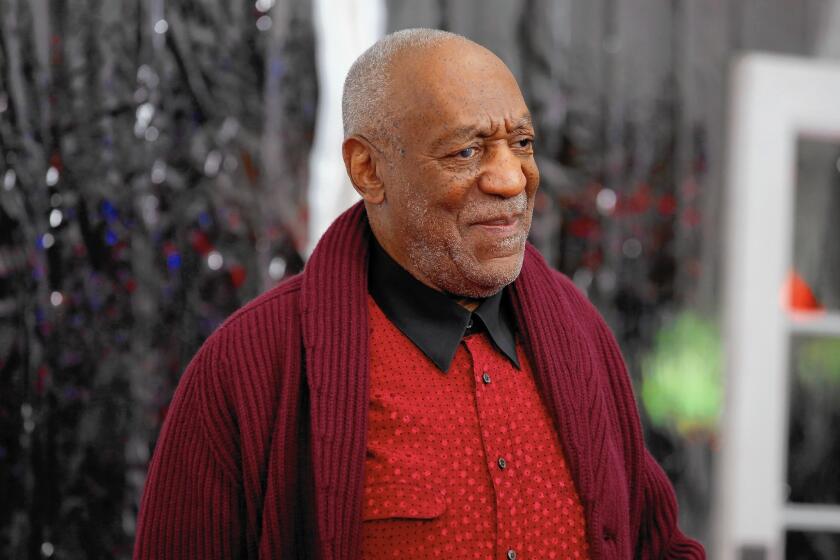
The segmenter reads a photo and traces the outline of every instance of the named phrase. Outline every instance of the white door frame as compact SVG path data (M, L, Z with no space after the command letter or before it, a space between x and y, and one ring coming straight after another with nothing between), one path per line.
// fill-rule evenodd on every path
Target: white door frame
M763 54L747 54L734 63L731 95L726 210L726 257L723 331L727 376L714 516L716 548L709 557L725 560L783 560L786 529L840 531L840 507L816 507L787 503L786 481L790 334L810 332L840 335L840 315L830 313L812 317L792 316L783 306L781 290L792 264L797 142L802 137L840 140L840 64Z

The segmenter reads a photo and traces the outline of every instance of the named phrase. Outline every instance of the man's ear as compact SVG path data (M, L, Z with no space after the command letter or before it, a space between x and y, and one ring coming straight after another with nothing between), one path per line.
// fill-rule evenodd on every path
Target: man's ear
M366 203L379 204L383 201L385 196L384 185L378 167L381 163L381 153L371 144L366 139L359 136L350 136L343 141L342 152L346 170L355 189Z

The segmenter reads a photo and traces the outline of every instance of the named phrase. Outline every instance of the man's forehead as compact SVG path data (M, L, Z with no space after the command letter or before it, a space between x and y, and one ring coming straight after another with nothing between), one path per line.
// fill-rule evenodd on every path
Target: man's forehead
M527 126L530 119L528 110L515 79L502 61L482 47L471 43L451 44L439 48L410 53L395 65L390 100L406 120L424 127L442 125L447 129L456 133L469 133L471 127L497 127L501 124L512 127Z
M394 82L412 89L423 91L434 90L450 92L481 87L492 87L502 81L516 83L507 66L493 53L480 45L466 40L452 39L439 44L413 49L407 49L396 56L391 65L390 73Z

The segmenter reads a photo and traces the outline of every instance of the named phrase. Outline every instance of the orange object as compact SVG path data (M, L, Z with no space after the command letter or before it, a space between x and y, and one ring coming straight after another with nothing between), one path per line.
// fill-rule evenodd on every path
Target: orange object
M818 301L809 285L795 270L791 270L783 288L783 292L784 296L783 300L786 306L792 311L821 311L825 309L819 301Z

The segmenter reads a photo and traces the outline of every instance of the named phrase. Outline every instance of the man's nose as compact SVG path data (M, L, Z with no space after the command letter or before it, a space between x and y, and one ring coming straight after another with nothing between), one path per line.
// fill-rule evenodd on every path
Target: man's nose
M490 151L489 157L479 178L479 187L484 193L500 196L507 198L519 195L526 187L527 179L523 171L521 159L514 154L510 147L505 144Z

